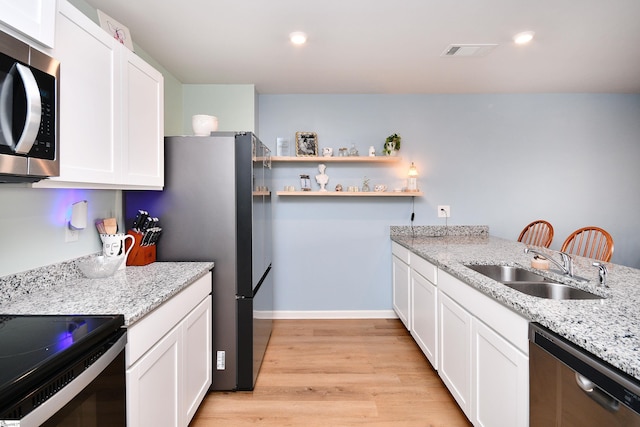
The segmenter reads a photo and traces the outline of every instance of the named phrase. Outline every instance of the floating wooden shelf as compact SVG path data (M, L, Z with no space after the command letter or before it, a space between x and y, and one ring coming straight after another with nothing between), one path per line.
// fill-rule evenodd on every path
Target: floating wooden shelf
M423 195L422 191L414 192L344 192L329 191L325 192L313 191L278 191L277 196L290 196L313 197L418 197Z
M401 157L391 156L348 156L344 157L336 156L326 157L320 156L298 157L288 156L290 157L274 156L270 158L272 162L299 162L322 163L396 163L401 161Z

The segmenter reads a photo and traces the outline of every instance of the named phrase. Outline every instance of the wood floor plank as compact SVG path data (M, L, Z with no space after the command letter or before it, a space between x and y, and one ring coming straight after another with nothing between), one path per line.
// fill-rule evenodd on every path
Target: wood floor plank
M192 422L191 427L230 426L302 426L433 427L439 426L454 427L471 425L400 321L395 319L315 320L275 320L273 332L254 392L209 392Z

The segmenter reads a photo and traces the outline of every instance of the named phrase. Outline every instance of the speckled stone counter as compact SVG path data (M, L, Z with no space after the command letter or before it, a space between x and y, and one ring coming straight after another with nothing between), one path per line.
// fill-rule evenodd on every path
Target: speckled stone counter
M612 365L640 380L640 270L619 265L607 264L608 270L607 289L598 285L598 270L591 265L592 260L574 256L575 275L589 280L585 282L577 282L551 270L543 274L605 297L599 300L555 300L532 297L512 289L464 266L464 264L491 264L516 265L529 269L532 256L524 253L524 244L483 234L463 233L438 237L438 233L432 233L428 227L422 230L422 234L408 232L409 227L391 227L391 239L434 264L438 267L529 319L543 325ZM556 251L543 250L559 262L560 258Z
M214 262L157 262L144 266L129 266L109 278L101 279L87 279L82 277L75 267L75 261L45 267L27 272L0 278L0 314L124 314L125 325L129 326L211 270L214 266Z

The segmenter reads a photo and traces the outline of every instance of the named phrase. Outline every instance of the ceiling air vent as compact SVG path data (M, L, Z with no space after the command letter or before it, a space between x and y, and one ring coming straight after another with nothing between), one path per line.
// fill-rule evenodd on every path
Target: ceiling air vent
M446 57L477 57L484 56L491 52L494 48L498 46L497 44L452 44L447 47L441 56Z

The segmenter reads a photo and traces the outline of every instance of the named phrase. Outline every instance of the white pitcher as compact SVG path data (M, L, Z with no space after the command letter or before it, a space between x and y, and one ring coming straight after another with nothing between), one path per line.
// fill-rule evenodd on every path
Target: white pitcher
M135 243L135 239L132 235L121 233L117 233L115 234L99 234L103 244L103 254L107 257L122 257L123 259L120 269L124 268L126 265L126 260ZM125 242L127 238L131 238L131 245L125 252Z

